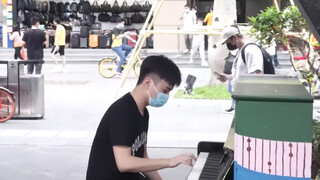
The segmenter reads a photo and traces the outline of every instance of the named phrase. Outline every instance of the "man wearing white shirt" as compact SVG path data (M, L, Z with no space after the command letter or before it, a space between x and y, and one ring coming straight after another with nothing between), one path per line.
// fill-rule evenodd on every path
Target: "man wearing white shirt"
M231 80L232 92L236 82L239 78L241 75L252 74L263 74L263 55L260 49L257 45L251 44L247 45L248 43L245 39L243 35L239 32L238 28L234 27L227 27L222 33L222 40L219 41L218 44L226 44L228 49L232 51L232 50L239 49L234 61L231 75L224 74L218 76L218 79L223 82L227 80ZM244 51L244 56L242 56L242 49L245 45L246 47ZM245 60L242 59L242 57L245 57Z
M184 6L184 11L180 19L181 20L183 20L183 30L188 30L192 29L192 28L196 21L196 14L192 11L191 11L189 6L187 5ZM182 52L186 53L190 51L192 47L192 35L188 34L187 33L184 37L186 46L186 50L185 50Z

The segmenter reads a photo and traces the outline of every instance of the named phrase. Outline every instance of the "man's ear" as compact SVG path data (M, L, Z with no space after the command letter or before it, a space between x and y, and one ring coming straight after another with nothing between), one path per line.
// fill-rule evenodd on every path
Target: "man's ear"
M152 79L148 76L147 75L143 81L144 86L145 88L149 88L152 84L150 83L152 83Z

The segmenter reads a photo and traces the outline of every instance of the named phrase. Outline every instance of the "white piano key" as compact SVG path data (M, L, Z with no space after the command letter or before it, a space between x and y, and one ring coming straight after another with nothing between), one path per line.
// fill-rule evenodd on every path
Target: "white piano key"
M201 174L202 170L204 167L206 161L208 157L209 153L205 152L201 152L198 157L196 162L190 174L189 175L187 180L198 180Z

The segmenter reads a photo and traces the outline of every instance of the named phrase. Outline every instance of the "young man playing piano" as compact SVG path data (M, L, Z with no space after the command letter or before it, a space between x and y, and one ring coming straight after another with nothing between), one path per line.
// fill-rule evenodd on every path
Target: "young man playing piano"
M160 180L162 179L156 170L167 168L172 168L177 166L181 163L192 166L195 159L194 154L182 154L172 158L162 159L150 159L147 152L147 134L148 130L149 114L146 106L161 107L166 103L169 97L169 92L176 86L180 85L181 81L181 74L179 68L170 60L163 56L149 56L143 62L141 66L140 75L136 87L130 92L125 95L110 106L101 121L96 133L93 143L90 155L86 180L138 180L143 179Z

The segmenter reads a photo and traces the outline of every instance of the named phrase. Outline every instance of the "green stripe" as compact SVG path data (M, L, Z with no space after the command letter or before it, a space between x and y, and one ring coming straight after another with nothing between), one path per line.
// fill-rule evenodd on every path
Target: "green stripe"
M235 127L235 131L240 135L264 139L280 141L301 142L312 142L312 113L313 103L306 103L298 102L294 103L286 102L268 102L246 101L236 101Z

